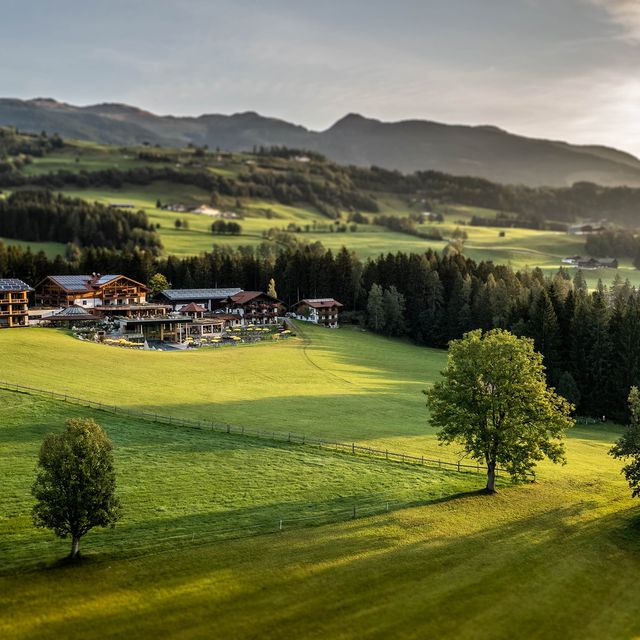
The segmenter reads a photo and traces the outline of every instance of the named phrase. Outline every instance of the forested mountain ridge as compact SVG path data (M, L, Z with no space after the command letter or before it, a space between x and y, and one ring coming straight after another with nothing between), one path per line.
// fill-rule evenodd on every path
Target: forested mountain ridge
M572 145L564 142L529 138L512 134L496 127L451 125L423 120L411 120L389 123L350 113L325 131L318 132L275 118L270 118L251 112L228 115L211 114L194 117L159 116L128 105L112 103L79 107L47 99L21 100L0 98L0 125L13 125L24 131L57 133L64 137L120 145L151 143L170 146L184 146L189 143L232 151L248 151L257 146L283 146L317 151L335 162L366 167L374 165L404 172L435 170L458 175L483 177L497 182L529 185L568 186L575 182L589 181L604 185L640 186L640 161L630 154L606 147Z

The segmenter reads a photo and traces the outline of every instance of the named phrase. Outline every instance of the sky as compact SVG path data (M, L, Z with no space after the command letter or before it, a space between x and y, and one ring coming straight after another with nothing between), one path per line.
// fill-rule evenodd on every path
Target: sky
M79 105L113 101L131 104L159 114L188 115L256 111L322 131L350 111L387 121L418 118L458 124L490 124L524 135L615 146L640 156L640 0L190 0L0 0L0 96L21 98L48 97Z

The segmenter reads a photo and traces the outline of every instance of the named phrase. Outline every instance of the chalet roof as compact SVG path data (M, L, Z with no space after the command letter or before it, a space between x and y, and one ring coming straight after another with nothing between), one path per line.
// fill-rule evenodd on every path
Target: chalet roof
M320 298L318 299L302 299L293 306L297 306L301 304L305 304L310 307L318 309L325 308L337 307L341 307L344 305L332 298Z
M231 300L236 303L241 304L245 304L259 297L265 297L275 302L282 302L274 297L264 292L258 291L243 291L231 296Z
M34 291L31 287L21 280L12 278L10 279L0 279L0 291L11 292L30 291Z
M220 300L228 298L241 292L241 288L201 288L199 289L166 289L161 291L161 295L171 301L184 301L207 300Z
M189 312L198 313L202 313L206 312L206 309L196 303L192 302L185 306L180 309L181 314L182 313Z
M84 293L93 291L119 278L124 277L141 286L143 285L127 277L120 274L96 275L56 275L48 276L49 279L68 292L77 293Z

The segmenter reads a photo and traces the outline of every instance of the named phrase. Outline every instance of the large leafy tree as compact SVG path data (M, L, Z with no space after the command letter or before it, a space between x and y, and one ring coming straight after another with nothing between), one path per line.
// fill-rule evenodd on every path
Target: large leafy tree
M494 493L496 468L504 467L514 480L524 480L536 463L546 457L557 463L565 463L563 438L565 430L575 424L570 417L572 405L547 385L541 355L534 350L533 341L528 338L519 338L505 330L495 329L485 333L475 330L450 343L447 367L442 373L443 379L426 392L432 424L439 429L438 438L444 444L458 443L463 447L465 455L484 462L487 467L487 492Z
M93 528L114 526L120 515L120 503L115 493L116 478L113 463L112 444L103 430L93 419L72 418L66 421L67 428L62 434L47 434L40 450L37 475L32 490L36 503L32 509L35 526L52 529L61 539L71 537L71 551L70 556L73 560L78 556L80 538Z
M630 418L630 422L625 432L612 448L610 454L616 458L629 461L622 469L632 491L633 497L640 497L640 391L634 386L630 391L628 399Z

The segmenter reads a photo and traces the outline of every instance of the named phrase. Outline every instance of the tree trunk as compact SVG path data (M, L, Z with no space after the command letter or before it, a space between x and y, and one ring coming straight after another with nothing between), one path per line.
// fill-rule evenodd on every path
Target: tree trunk
M73 560L77 559L77 558L79 554L79 547L80 537L74 535L72 539L72 545L71 549L70 558Z
M486 493L492 494L496 492L495 487L495 479L496 461L489 461L487 464L487 476Z

